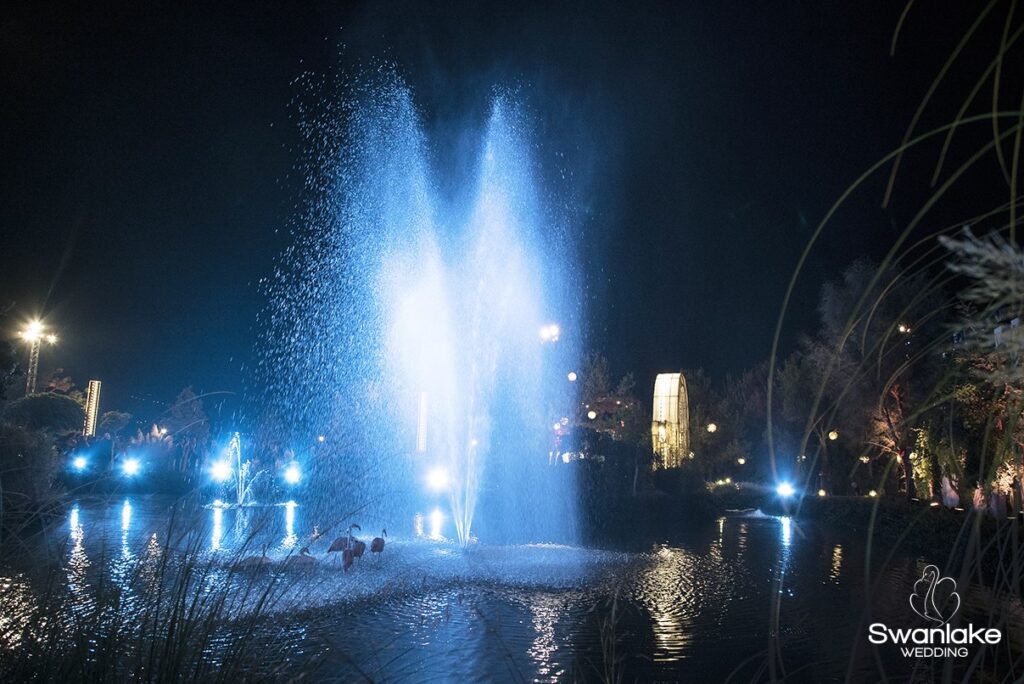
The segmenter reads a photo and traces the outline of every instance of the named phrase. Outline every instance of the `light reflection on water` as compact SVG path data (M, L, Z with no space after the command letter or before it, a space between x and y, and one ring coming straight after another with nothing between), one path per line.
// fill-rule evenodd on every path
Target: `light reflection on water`
M288 501L285 505L285 536L282 542L282 548L286 550L292 549L296 545L298 538L295 532L295 510L298 504L293 501Z
M556 638L556 627L568 608L569 597L553 593L537 593L531 597L530 608L532 615L531 622L535 635L527 651L535 664L538 680L557 681L566 673L559 667L555 656L559 647Z
M221 542L223 535L223 509L219 506L215 506L212 511L211 551L218 551L221 547Z
M830 581L834 584L838 584L840 577L842 565L843 550L841 544L836 544L833 549L832 555L831 566L829 577Z
M543 583L558 575L557 563L576 552L572 549L539 545L503 550L483 545L473 553L476 562L449 579L426 580L424 571L405 557L417 549L424 567L445 562L459 568L461 552L445 542L434 543L422 538L390 544L384 556L360 564L349 574L319 556L313 570L294 574L305 582L323 582L337 602L365 582L377 582L383 593L347 609L325 611L319 633L307 622L285 620L279 639L298 653L329 633L339 650L360 662L397 657L396 663L424 678L506 676L509 657L526 680L555 681L588 669L587 661L600 660L600 630L595 623L615 594L620 599L622 651L639 679L676 679L688 667L696 679L723 679L737 662L763 649L768 632L769 597L783 571L780 630L787 633L787 648L807 649L820 640L852 639L827 617L860 600L857 585L841 574L864 560L856 544L817 538L790 518L761 517L717 519L683 542L661 543L640 553L625 555L619 566L596 579L558 588ZM72 507L66 520L67 544L60 564L70 613L79 616L95 602L99 573L105 571L121 593L118 609L130 615L140 611L156 586L165 553L175 554L177 541L166 533L166 517L154 516L145 503L132 498L106 508ZM233 524L247 534L262 516L272 522L259 546L268 545L278 561L291 554L310 523L297 505L284 505L255 512L215 508L198 513L205 526L197 543L214 564L197 590L206 593L221 591L235 580L224 564L239 544L226 530ZM20 630L9 628L31 612L36 599L30 577L0 570L0 639L13 646L22 638ZM903 597L915 578L916 558L907 557L892 578L886 597ZM508 564L511 580L501 581L504 569L490 573L495 579L481 580L478 570ZM275 563L268 577L288 577L282 563ZM396 593L388 592L391 582L415 580ZM104 554L104 538L120 553ZM390 654L380 654L380 644L393 644ZM787 622L805 620L796 633ZM54 614L61 625L69 616Z

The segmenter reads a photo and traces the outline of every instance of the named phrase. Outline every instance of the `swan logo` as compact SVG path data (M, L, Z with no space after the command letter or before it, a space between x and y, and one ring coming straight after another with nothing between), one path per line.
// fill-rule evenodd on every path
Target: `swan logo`
M996 645L1002 640L1002 630L989 627L976 627L971 623L955 628L948 623L957 613L962 605L955 580L949 577L942 577L936 565L927 565L913 587L909 600L909 604L914 613L929 623L928 627L891 628L883 623L872 623L869 627L869 642L876 645L891 644L898 646L903 656L908 658L967 657L971 646L980 647Z
M961 601L959 595L956 591L956 581L949 577L941 577L938 568L934 565L929 565L924 568L921 578L916 581L909 599L909 603L912 610L921 617L936 625L943 625L951 619L959 609Z

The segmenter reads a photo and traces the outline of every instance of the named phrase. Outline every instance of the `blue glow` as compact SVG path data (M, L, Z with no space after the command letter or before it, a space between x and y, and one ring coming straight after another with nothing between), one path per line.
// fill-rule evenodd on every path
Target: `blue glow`
M432 491L437 492L442 492L447 490L449 486L449 476L447 470L442 467L437 467L428 471L426 480L428 488Z
M230 462L226 460L221 460L214 463L211 467L211 476L214 481L219 482L227 482L232 476L233 470Z
M294 485L300 482L302 475L298 463L293 462L288 465L284 471L283 476L285 480L288 484Z
M212 512L213 519L213 523L211 535L211 551L218 551L221 547L221 542L223 535L223 509L215 503L215 507Z
M141 465L137 458L126 458L122 464L122 471L125 476L131 477L139 473Z
M789 498L795 495L795 489L791 483L787 482L783 482L777 485L776 492L781 498Z
M286 432L280 439L301 444L344 425L353 448L316 450L316 473L306 492L334 506L338 486L359 473L373 472L373 488L396 495L375 497L364 515L386 520L405 513L407 502L422 502L423 488L445 494L444 516L447 535L467 544L475 531L491 540L577 541L577 509L574 471L548 467L552 421L574 409L577 388L564 380L569 369L579 367L580 323L583 312L574 209L540 166L549 153L534 136L534 122L512 93L497 93L489 104L489 115L460 132L459 165L437 164L411 91L396 73L384 68L367 77L341 121L334 118L335 106L306 122L340 151L318 157L323 166L310 169L309 188L322 188L299 219L302 226L266 288L269 302L261 337L267 412L280 418ZM411 468L399 453L427 454L430 460Z
M437 540L442 538L442 531L444 520L444 515L440 509L434 509L430 515L430 538Z
M123 504L121 514L121 523L122 531L127 532L130 528L132 516L132 507L129 500L126 499Z
M88 463L87 459L83 456L76 456L72 461L72 466L75 470L79 471L83 471L87 467Z

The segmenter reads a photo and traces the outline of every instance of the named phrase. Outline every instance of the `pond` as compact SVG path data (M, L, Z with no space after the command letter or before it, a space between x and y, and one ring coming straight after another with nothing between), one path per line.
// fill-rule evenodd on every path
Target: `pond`
M382 554L365 553L346 573L337 554L326 554L328 545L345 530L318 530L301 505L289 504L245 510L176 505L159 498L132 497L97 503L78 502L30 553L5 557L0 575L0 625L4 648L14 648L19 616L28 614L46 585L41 567L49 568L65 598L60 609L87 614L103 586L121 586L125 596L117 610L132 610L139 574L163 559L195 553L213 568L196 592L219 587L240 604L253 603L252 575L231 564L240 557L267 558L258 580L281 589L259 612L272 616L273 659L315 664L332 677L425 681L450 679L551 681L604 678L613 664L629 680L746 680L787 676L799 680L876 679L880 662L889 675L906 675L914 663L892 646L871 649L866 626L875 621L902 628L920 626L907 601L928 563L944 561L875 549L869 556L862 541L788 518L752 512L729 514L710 522L682 524L679 535L661 539L637 537L603 550L551 545L490 546L479 542L463 550L422 519L393 527ZM993 611L991 592L974 586L965 592L961 618L987 622ZM999 613L1010 616L1009 639L1020 637L1020 605L1000 605ZM314 561L292 561L307 546ZM382 532L352 530L366 541ZM916 666L939 667L945 660L931 659ZM233 639L229 623L222 638Z

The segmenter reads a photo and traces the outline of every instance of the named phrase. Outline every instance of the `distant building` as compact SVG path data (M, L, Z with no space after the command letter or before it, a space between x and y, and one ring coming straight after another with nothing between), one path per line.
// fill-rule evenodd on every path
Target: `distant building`
M658 467L665 468L679 467L690 448L688 401L686 383L683 373L663 373L656 376L653 400L652 424L651 429L653 450L659 457Z
M96 432L99 404L101 385L100 380L90 380L87 387L85 407L85 420L83 430L83 436L94 436Z

